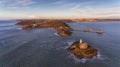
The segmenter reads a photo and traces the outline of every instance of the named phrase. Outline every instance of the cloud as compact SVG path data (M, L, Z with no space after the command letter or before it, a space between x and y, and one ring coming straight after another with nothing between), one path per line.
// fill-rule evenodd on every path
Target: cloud
M62 4L66 1L64 0L58 0L60 1L56 1L51 4L59 5L57 4Z
M55 3L60 9L64 9L68 11L66 13L71 15L73 17L84 17L88 16L91 11L94 11L92 7L94 4L95 3L97 2L93 1L81 2L72 2L61 0L63 1L56 1ZM90 11L90 12L89 13L89 11Z
M27 18L34 19L38 19L39 17L35 15L27 15Z
M60 1L56 1L52 3L54 4L60 8L75 9L76 11L76 9L80 9L81 7L85 7L91 5L95 3L95 1L91 1L83 2L75 2L77 1L71 2L67 0L58 0Z
M36 18L38 17L34 16L35 15L47 17L55 17L53 18L60 17L74 17L76 18L87 17L85 18L90 17L111 17L118 16L116 17L120 16L120 1L116 3L107 4L103 5L98 2L101 2L96 0L81 1L75 0L77 1L73 0L0 0L0 11L2 11L2 8L4 13L6 10L7 9L15 9L18 14L21 12L22 14L29 13L33 14L34 15L24 16L26 17L33 18L37 17ZM14 10L11 10L7 12L11 14L11 11L14 15L15 11ZM34 10L34 8L31 9L31 6L34 5L36 6ZM23 7L23 11L22 9ZM43 7L40 7L41 6ZM27 8L29 9L26 9Z
M97 11L91 12L91 15L96 16L108 17L112 17L119 16L120 18L120 7L115 6L113 7L108 7L95 10Z
M89 1L85 2L71 2L59 1L55 3L61 8L68 10L67 14L68 13L69 13L70 10L71 12L73 17L79 18L82 17L87 17L85 18L90 17L111 17L120 16L120 7L118 5L112 4L108 6L104 6L100 5L103 7L98 7L96 8L94 4L97 4L97 2L93 1L91 1L87 2Z
M75 3L74 6L71 7L71 9L76 10L80 10L81 8L85 8L89 7L95 3L94 1L92 2L87 2L79 3Z
M21 7L25 7L29 6L33 4L34 4L36 3L32 0L1 0L0 3L0 7L1 5L5 8L12 8L10 9Z
M120 7L114 7L116 6L113 7L109 6L111 7L98 8L93 8L88 11L89 10L85 9L84 10L82 13L82 14L87 16L90 17L111 17L120 16L120 12L118 11L120 11ZM79 14L81 14L81 12L76 13Z
M116 11L105 11L107 12L103 11L105 12L96 12L92 14L95 15L115 15L119 14L120 16L120 12Z
M34 3L36 3L31 0L14 0L16 1L15 4L18 5L26 6L34 4Z

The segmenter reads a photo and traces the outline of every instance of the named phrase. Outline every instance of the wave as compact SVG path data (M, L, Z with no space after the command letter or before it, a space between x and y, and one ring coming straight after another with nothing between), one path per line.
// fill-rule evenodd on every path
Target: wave
M7 26L11 26L16 24L17 23L13 23L9 22L11 23L0 23L0 27Z
M11 26L6 26L0 27L0 31L5 30L17 29L21 28L18 26L13 25Z
M96 56L91 59L86 58L84 59L80 59L76 57L72 54L69 52L69 56L68 57L73 59L75 62L76 63L85 63L89 61L89 62L93 62L97 60L103 61L107 58L106 57L102 55L99 49L98 50L97 48L98 52L97 56ZM70 42L68 42L68 46L65 46L65 48L66 50L69 46L70 48L70 45L74 42L72 41Z

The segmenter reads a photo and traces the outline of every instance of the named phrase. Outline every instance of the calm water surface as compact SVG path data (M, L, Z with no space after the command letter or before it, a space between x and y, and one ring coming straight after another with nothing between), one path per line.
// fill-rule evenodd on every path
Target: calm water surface
M54 35L55 31L54 31L47 29L39 29L25 30L21 30L19 29L20 27L16 25L16 21L0 21L0 67L120 67L120 23L118 22L100 23L102 22L96 23L68 23L70 26L71 27L75 29L87 29L91 28L97 30L97 29L101 29L105 31L105 33L104 34L100 35L93 33L88 33L76 31L73 31L73 35L69 37L65 38L61 38L61 37ZM81 38L90 45L99 50L99 54L97 58L89 59L84 59L80 60L71 55L66 49L66 48L70 46L70 43L80 39Z

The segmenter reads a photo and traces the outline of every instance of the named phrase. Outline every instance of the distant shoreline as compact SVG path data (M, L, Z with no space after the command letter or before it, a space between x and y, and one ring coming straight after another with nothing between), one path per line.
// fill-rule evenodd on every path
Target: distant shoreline
M99 23L97 22L120 22L120 19L103 19L99 18L101 19L98 19L94 18L96 19L92 18L86 18L84 19L14 19L4 20L0 20L1 21L41 21L39 22L44 21L54 21L52 22L56 21L68 23L79 23L83 22L88 23L95 22Z
M120 21L120 19L96 19L90 18L86 18L84 19L16 19L19 21L26 21L24 20L29 21L55 21L68 22L77 22L75 23L84 22L89 22L87 23L92 22L116 22Z

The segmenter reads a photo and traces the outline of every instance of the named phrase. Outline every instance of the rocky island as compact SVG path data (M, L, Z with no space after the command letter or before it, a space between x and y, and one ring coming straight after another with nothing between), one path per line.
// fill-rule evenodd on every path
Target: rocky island
M92 29L85 30L81 30L77 29L78 30L70 28L67 24L66 22L73 22L73 20L66 20L68 19L61 20L63 19L59 20L47 19L43 19L35 20L37 19L33 20L21 20L16 24L19 25L22 27L22 30L25 30L39 28L46 28L56 30L58 35L62 37L72 36L70 35L72 35L72 31L88 32L100 34L104 33L104 31L103 30L99 30L95 31Z
M54 20L55 21L51 20L38 20L40 21L34 20L24 20L19 22L16 24L22 26L23 31L24 30L38 28L47 28L51 29L56 30L58 35L62 37L66 37L71 35L72 34L71 29L67 24L62 21Z
M82 42L81 38L79 43L79 41L74 42L68 49L73 55L80 59L86 58L90 58L90 59L96 56L97 56L97 49L95 49L90 46L86 43Z
M20 21L16 24L21 26L23 30L33 29L38 28L48 28L49 29L56 30L58 35L62 37L67 37L72 35L72 31L73 31L75 30L71 28L66 24L68 23L64 23L68 21L69 20L24 20ZM97 56L97 49L95 49L90 46L86 43L82 42L82 40L78 41L77 41L72 44L68 49L73 55L80 59L87 58L92 58L96 56ZM88 32L102 34L103 32L103 30L99 30L95 31L92 29L83 30L79 30L75 29L78 31L84 32Z

